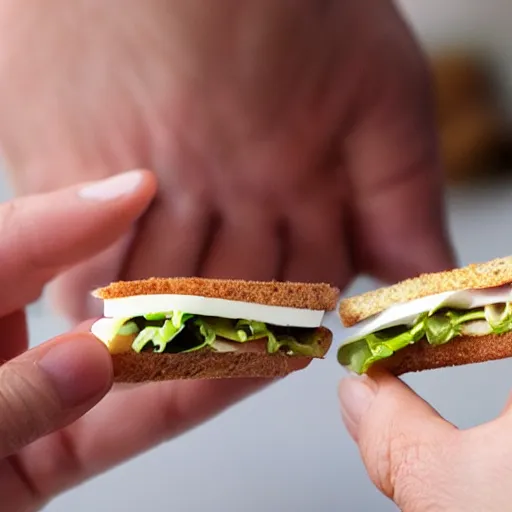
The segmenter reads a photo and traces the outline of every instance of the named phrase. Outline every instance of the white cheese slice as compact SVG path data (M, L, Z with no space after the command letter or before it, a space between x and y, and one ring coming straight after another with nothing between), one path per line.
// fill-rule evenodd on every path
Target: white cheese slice
M288 326L304 328L315 328L321 326L325 312L321 310L315 310L257 304L254 303L187 295L159 295L155 294L124 297L104 300L104 316L111 318L130 318L155 313L166 312L174 310L192 314L207 316L215 316L224 318L253 320L281 326Z
M450 307L462 309L471 309L486 306L484 305L512 302L512 285L508 284L503 286L486 289L478 289L451 291L424 297L407 302L396 304L348 329L349 334L343 342L343 346L380 330L399 325L411 325L419 315L443 307Z

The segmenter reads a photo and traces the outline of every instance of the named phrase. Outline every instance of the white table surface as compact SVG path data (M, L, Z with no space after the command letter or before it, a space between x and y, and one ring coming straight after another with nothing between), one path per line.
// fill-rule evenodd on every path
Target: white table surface
M296 374L233 408L215 419L178 439L167 443L63 495L46 507L47 512L88 512L92 510L138 512L142 510L184 512L246 512L392 511L397 509L378 493L369 482L354 446L341 424L335 387L343 372L335 360L335 348L326 360L314 363L306 371ZM458 426L469 426L491 418L503 406L512 383L512 360L432 372L406 378L407 382ZM462 262L481 261L512 252L512 239L508 227L512 212L512 180L457 190L449 194L449 215L451 231ZM43 303L32 307L29 318L33 344L62 331L64 324L49 313ZM372 284L360 279L349 292L366 290ZM336 336L342 336L342 330L334 326Z

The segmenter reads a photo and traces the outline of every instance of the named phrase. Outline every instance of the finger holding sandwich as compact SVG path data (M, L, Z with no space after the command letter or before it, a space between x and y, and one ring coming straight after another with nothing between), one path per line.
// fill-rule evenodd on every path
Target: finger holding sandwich
M31 474L31 457L22 463L24 451L28 451L37 440L69 424L84 414L102 398L112 385L112 364L106 349L93 335L86 333L67 333L27 351L28 339L24 307L39 296L45 284L61 270L75 264L108 246L128 230L149 204L155 191L155 181L149 173L133 171L102 182L91 182L46 194L19 199L0 205L0 223L2 227L2 239L0 243L0 283L4 292L0 304L0 321L4 335L0 345L0 497L9 510L28 510L36 506L38 497L38 474ZM41 460L47 464L54 454L49 451ZM34 489L27 486L26 481L33 482Z
M63 431L74 447L74 463L67 452L61 453L57 464L48 465L41 456L56 441L49 439L32 445L22 460L30 460L31 474L37 475L47 495L52 495L189 429L277 379L306 368L312 360L324 358L332 342L332 334L323 324L325 312L336 308L339 291L331 285L281 282L263 282L198 278L155 278L139 281L117 282L94 291L97 300L102 301L105 315L87 326L82 324L78 329L88 328L102 343L112 362L113 379L117 386L94 409Z
M46 283L62 270L78 263L113 243L129 229L149 204L155 192L155 182L150 172L132 171L104 181L86 183L49 193L17 199L0 205L0 225L2 229L2 238L0 242L0 287L4 292L0 301L0 321L4 335L0 343L0 443L0 457L20 445L5 446L5 439L15 438L14 434L19 432L22 445L25 437L21 432L37 437L43 424L47 428L60 424L64 415L69 412L57 398L62 394L67 396L65 402L74 402L74 390L79 395L87 385L106 391L111 383L112 366L107 352L92 335L84 332L71 333L28 351L28 335L24 309L30 303L39 297ZM61 380L63 388L52 384L52 375ZM20 416L15 416L16 404L20 405ZM27 407L32 398L38 402ZM45 406L53 407L51 416ZM12 433L4 430L13 427ZM73 378L73 369L78 374Z
M24 197L0 204L0 225L2 232L0 247L0 287L4 292L0 301L0 318L8 317L39 297L45 285L60 272L90 257L111 244L127 232L149 204L155 191L155 180L149 172L132 171L104 181L86 183L45 194ZM26 343L12 348L12 342L6 340L0 343L0 360L8 359L7 350L12 356L27 349Z
M357 444L370 478L383 494L394 501L402 512L427 512L433 510L501 512L509 510L512 497L510 482L510 461L512 457L512 444L510 434L510 421L512 413L509 403L497 418L487 423L465 430L459 429L444 418L404 383L386 370L374 368L369 375L347 377L340 383L339 392L342 417L351 436Z
M14 352L10 346L0 354L5 362L0 367L0 496L7 499L12 510L33 509L62 490L200 422L276 378L304 368L315 358L323 358L332 341L332 333L322 326L324 313L335 308L339 291L327 284L257 282L191 278L154 279L115 283L95 291L96 300L103 303L106 314L84 330L83 324L69 333L27 351L26 326L22 308L41 293L44 284L56 274L112 244L129 229L152 200L156 186L151 174L134 172L100 183L92 183L42 196L23 198L0 209L0 220L4 228L0 254L5 272L0 273L1 286L13 291L0 306L3 332L16 333ZM147 383L136 388L108 393L113 382ZM112 430L112 424L124 428ZM72 453L65 447L73 444Z
M504 257L443 272L425 274L357 296L344 298L340 303L339 315L349 333L338 348L338 361L354 374L342 380L338 390L343 420L350 434L357 443L369 475L378 488L405 512L425 512L429 510L473 510L500 511L510 509L509 463L512 453L510 434L510 402L499 417L489 423L463 431L448 422L397 377L404 374L446 367L480 363L512 357L512 257Z

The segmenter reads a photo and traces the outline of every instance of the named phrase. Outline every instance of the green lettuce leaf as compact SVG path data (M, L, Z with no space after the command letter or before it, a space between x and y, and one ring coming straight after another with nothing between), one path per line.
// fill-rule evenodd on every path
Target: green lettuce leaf
M274 333L265 323L261 322L245 320L239 320L236 328L245 330L248 335L248 340L255 339L267 338L267 351L271 354L276 353L283 350L291 354L302 355L308 357L322 357L323 350L319 343L318 333L315 329L311 330L294 330L294 335L283 333Z
M255 336L253 331L243 323L244 321L235 322L229 319L216 317L202 317L202 321L214 332L217 337L220 337L230 341L241 342L245 342L251 339L255 339L264 337L266 330L265 324L262 324L263 328L260 327L257 332L259 335Z
M197 329L195 333L197 337L200 341L198 345L192 347L181 351L183 353L190 352L202 349L208 346L212 346L215 341L217 336L215 332L204 320L200 318L196 318L193 322Z
M430 314L425 320L425 335L428 342L432 345L440 345L446 343L455 337L461 334L463 324L471 321L484 320L485 318L483 310L468 311L454 310L447 310Z
M293 329L268 325L263 322L241 319L235 320L223 318L202 316L189 314L178 311L152 313L131 319L123 324L117 334L130 335L137 334L131 346L134 351L139 353L148 349L158 353L166 352L181 353L190 352L206 348L215 349L215 340L223 340L231 342L244 343L260 339L267 339L267 352L272 353L284 351L290 354L319 357L324 354L318 338L316 329Z
M287 335L282 335L269 340L268 349L269 353L274 353L283 349L291 354L299 354L308 357L321 357L323 353L323 350L319 342L320 341L315 333L312 333L309 338L298 340L295 337Z
M345 366L357 373L364 373L376 362L391 356L395 352L421 339L425 334L425 324L427 319L427 315L421 315L414 326L408 330L403 330L402 326L389 328L382 331L370 334L364 338L349 344L341 346L338 352L338 361Z
M293 336L286 334L277 335L263 322L242 319L235 322L228 319L222 318L202 317L205 324L214 331L216 336L231 341L242 343L254 340L267 338L267 349L268 353L272 354L284 349L289 352L312 357L321 355L321 348L316 341L310 337L302 341Z
M140 352L151 342L154 346L154 352L161 353L165 350L167 345L181 333L185 327L186 322L194 315L188 315L177 312L175 316L173 312L164 316L150 315L145 316L146 320L155 321L165 318L163 325L160 327L152 326L148 326L141 330L133 342L132 349L136 352Z
M173 316L173 312L165 313L166 312L161 312L159 313L151 313L144 315L144 319L145 319L149 321L162 321Z
M465 325L471 322L487 322L494 333L502 333L512 330L512 305L508 303L501 305L493 305L471 310L442 309L419 315L412 326L399 326L387 329L371 334L340 347L338 351L338 360L342 365L359 374L366 373L372 365L391 356L395 353L411 344L424 339L431 345L441 345L448 342L462 333Z

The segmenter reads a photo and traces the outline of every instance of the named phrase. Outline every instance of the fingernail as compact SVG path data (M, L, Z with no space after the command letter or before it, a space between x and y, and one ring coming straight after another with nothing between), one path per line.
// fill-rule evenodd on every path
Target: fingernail
M38 362L38 367L43 370L51 382L60 398L64 407L71 408L81 405L106 392L111 380L112 371L111 366L111 360L99 341L88 335L77 337L68 341L57 342L53 347L48 350Z
M366 375L360 376L351 376L346 378L341 381L338 394L343 418L353 438L362 418L372 403L377 391L377 386L375 382Z
M113 176L109 178L89 184L79 190L78 195L84 199L102 201L109 201L134 192L138 187L142 179L142 174L138 169Z

